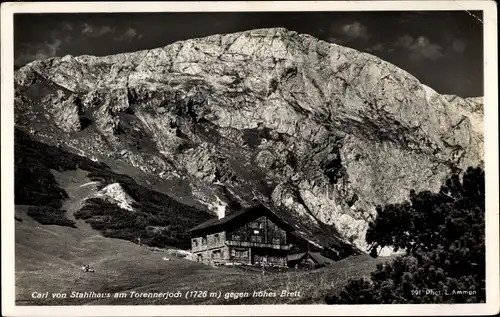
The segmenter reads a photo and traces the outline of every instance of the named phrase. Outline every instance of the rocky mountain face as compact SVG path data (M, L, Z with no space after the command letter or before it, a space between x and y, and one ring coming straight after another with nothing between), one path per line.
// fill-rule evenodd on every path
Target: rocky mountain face
M297 229L315 243L325 246L325 242L316 235L317 231L326 232L338 241L366 250L365 234L368 222L376 216L374 206L400 202L409 197L410 190L438 190L443 180L454 171L483 164L483 113L482 98L463 98L438 94L408 73L372 55L322 41L310 36L278 28L257 30L182 41L161 48L103 57L86 56L54 58L33 62L16 71L15 117L17 125L40 141L101 162L119 162L130 165L155 178L188 186L188 192L177 196L202 208L215 211L223 205L229 210L250 206L259 201L274 207L287 216ZM174 185L162 190L174 197L177 192Z

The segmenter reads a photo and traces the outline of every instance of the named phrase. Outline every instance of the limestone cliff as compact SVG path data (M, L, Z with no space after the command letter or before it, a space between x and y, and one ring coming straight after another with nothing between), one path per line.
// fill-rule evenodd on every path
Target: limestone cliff
M375 205L399 202L407 198L411 190L436 190L452 171L483 164L482 98L462 98L438 94L408 73L374 56L284 29L276 28L213 36L179 42L161 48L102 57L86 56L67 56L30 63L16 72L16 125L24 127L46 143L56 143L100 160L124 161L156 177L182 180L190 185L193 199L214 210L221 204L225 206L248 206L259 200L284 211L315 242L314 228L329 226L338 240L366 248L364 239L368 222L375 217Z

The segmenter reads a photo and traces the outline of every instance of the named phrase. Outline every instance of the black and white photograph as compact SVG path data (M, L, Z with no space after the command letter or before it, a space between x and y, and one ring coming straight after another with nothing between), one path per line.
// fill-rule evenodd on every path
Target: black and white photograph
M383 11L375 3L336 2L284 2L282 10L276 2L138 3L85 3L74 3L2 4L2 247L12 253L2 257L2 281L9 274L12 293L2 286L2 302L9 296L13 312L23 308L25 317L53 307L116 307L151 316L156 314L140 306L177 307L176 314L182 315L183 307L209 307L197 313L217 315L210 307L236 315L261 313L268 307L289 315L321 307L323 314L337 314L350 306L374 309L409 304L453 304L457 312L498 313L498 129L496 27L496 4L491 1L450 1L440 6L396 6ZM64 315L78 314L73 308Z

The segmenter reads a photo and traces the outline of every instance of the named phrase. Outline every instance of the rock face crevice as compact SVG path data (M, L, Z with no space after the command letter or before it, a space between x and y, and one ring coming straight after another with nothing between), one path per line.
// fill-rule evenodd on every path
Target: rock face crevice
M16 72L16 125L37 131L37 137L47 143L58 141L98 157L106 157L126 162L156 177L182 180L189 183L194 198L208 206L224 203L233 206L250 206L257 197L285 210L289 217L296 220L311 240L327 242L315 234L315 228L325 225L336 229L328 232L336 239L366 249L365 236L368 221L376 217L375 205L395 203L408 198L410 190L437 190L444 179L454 170L483 164L482 99L440 95L408 73L374 56L281 28L256 30L189 40L150 50L102 57L86 56L68 56L30 63Z

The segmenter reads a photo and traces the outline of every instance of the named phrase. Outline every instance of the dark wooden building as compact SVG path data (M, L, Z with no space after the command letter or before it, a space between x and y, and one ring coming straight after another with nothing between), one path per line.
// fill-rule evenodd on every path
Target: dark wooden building
M254 207L236 212L227 216L221 215L216 218L207 221L191 229L191 251L194 255L196 261L215 265L228 263L235 264L276 266L287 266L287 256L291 247L287 242L287 233L294 229L274 213L263 205L259 205Z

